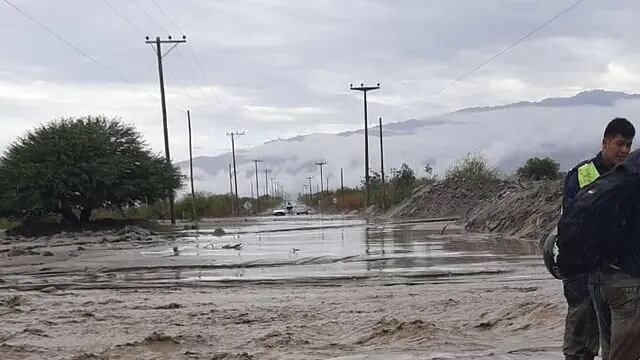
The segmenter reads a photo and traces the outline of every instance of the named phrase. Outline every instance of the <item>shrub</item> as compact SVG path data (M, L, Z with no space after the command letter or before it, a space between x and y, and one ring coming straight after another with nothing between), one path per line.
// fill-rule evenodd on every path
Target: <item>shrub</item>
M445 175L445 180L452 181L461 181L470 182L476 184L481 184L492 181L497 180L497 171L489 166L488 161L484 155L476 153L469 153L455 164L446 170Z
M549 157L543 158L534 157L527 160L524 165L517 170L517 174L519 178L526 180L558 179L559 177L559 164Z

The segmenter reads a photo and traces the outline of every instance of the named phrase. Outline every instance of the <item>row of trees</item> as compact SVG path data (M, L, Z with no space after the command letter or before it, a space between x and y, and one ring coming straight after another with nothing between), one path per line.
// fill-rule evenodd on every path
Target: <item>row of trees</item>
M182 188L184 178L177 167L167 162L163 156L152 153L135 128L116 119L102 116L88 116L80 118L65 118L41 126L13 142L0 158L0 218L21 219L55 214L63 222L70 225L87 224L97 208L101 212L133 215L139 217L169 217L164 201L170 193ZM412 194L417 186L437 181L431 166L427 162L424 177L417 178L415 172L406 164L391 170L392 175L385 185L386 203L391 205L400 202ZM491 169L483 156L471 154L444 172L444 179L462 179L481 182L497 178L497 172ZM335 192L327 191L321 194L301 196L301 200L309 205L338 206L344 209L359 209L362 205L362 189L345 189ZM194 200L197 216L214 217L231 215L232 198L228 195L219 195L199 193ZM553 179L559 176L557 163L551 159L531 158L516 172L520 178L532 180ZM382 197L382 181L380 174L373 172L370 182L371 201L379 204ZM186 218L193 217L191 198L179 201L176 205L177 215ZM260 203L276 207L283 199L271 197L261 197ZM255 206L254 199L243 198L241 203Z
M480 186L499 178L499 172L490 166L486 157L480 154L468 154L446 170L441 180L434 172L431 165L427 162L424 167L424 177L417 177L415 171L405 163L398 169L391 169L392 176L384 183L385 203L390 206L400 203L413 194L418 187L434 183L438 181L462 181ZM361 209L364 200L363 196L364 182L360 188L354 189L350 188L334 191L326 191L321 194L301 194L298 199L309 206L319 206L325 208L332 207L341 210L350 210ZM560 177L559 164L549 157L543 158L534 157L527 160L516 172L516 177L521 180L528 181L534 181L546 179L554 180ZM370 178L370 201L374 204L381 204L383 195L381 175L374 171Z

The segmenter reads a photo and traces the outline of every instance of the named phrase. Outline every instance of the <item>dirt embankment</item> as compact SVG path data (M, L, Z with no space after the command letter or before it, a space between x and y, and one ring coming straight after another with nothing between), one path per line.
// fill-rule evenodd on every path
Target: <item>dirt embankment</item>
M562 181L557 181L544 180L520 183L516 182L511 182L496 196L471 210L461 220L469 230L494 232L526 238L539 238L548 234L556 223L560 213L562 194Z
M487 232L494 232L526 238L539 238L550 231L558 218L561 206L561 192L562 184L560 180L549 180L522 182L511 180L501 180L483 184L460 181L446 181L421 188L411 198L386 213L391 217L427 217L458 216L468 230Z
M388 211L386 215L392 217L426 218L439 217L463 217L473 209L488 201L493 198L503 190L507 183L499 180L483 183L479 183L461 180L448 180L431 185L428 185L418 189L411 197Z

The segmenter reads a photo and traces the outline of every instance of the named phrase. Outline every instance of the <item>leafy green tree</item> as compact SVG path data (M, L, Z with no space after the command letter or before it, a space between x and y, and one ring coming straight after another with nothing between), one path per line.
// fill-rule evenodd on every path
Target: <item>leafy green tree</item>
M0 216L23 218L56 213L61 215L65 223L75 225L83 224L89 221L93 210L99 208L118 208L153 202L164 198L181 187L183 179L178 168L168 163L165 158L150 151L135 128L116 119L102 116L88 116L79 118L65 118L43 125L28 133L11 144L0 159Z
M555 179L559 178L559 163L548 157L544 158L533 157L527 160L525 164L517 170L517 174L521 179L530 180Z

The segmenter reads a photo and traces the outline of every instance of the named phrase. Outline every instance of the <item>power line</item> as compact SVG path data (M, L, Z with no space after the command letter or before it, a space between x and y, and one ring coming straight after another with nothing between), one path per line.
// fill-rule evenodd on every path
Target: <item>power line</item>
M15 5L8 0L1 0L23 16L56 38L64 44L87 59L96 64L122 81L132 86L136 86L136 84L103 62L93 57L78 47L38 20L25 11ZM142 92L156 100L160 100L160 98L152 93L143 91ZM178 107L172 106L173 110L183 111L187 111Z
M187 97L191 99L196 102L203 101L206 103L209 101L196 81L191 70L188 65L184 60L184 58L181 53L178 52L181 59L188 71L191 76L191 79L194 83L198 89L202 97L202 100L197 100L187 89L183 83L179 80L172 68L167 68L169 74L175 81ZM102 1L108 6L121 18L132 27L139 33L144 36L146 35L142 28L116 8L116 7L107 0ZM184 35L180 30L179 32ZM153 50L153 46L151 45L151 46Z
M204 79L207 84L212 83L208 79L199 59L196 53L191 46L187 46L191 53L192 57ZM155 0L152 0L153 5L156 7L169 23L179 32L183 35L185 34L182 31L168 15L157 3ZM208 89L210 93L216 100L218 104L222 104L214 90L209 86L205 87Z
M103 0L104 3L109 7L117 14L126 22L139 32L142 36L146 35L142 29L127 17L122 13L114 6L107 0Z
M180 59L184 64L188 72L191 79L198 89L198 90L206 103L210 101L202 89L203 86L197 81L197 77L194 75L184 57L178 49L178 52ZM155 0L153 0L152 3L159 11L170 24L182 35L184 35L184 33L168 15L157 3ZM133 0L136 5L141 12L151 21L157 26L164 31L168 33L168 30L161 25L146 12L137 2L137 0ZM196 57L193 57L196 59L196 63L200 70L206 82L210 83L207 79L202 67ZM214 92L209 87L208 88L215 99L220 105L220 101ZM212 103L208 104L213 107ZM190 51L194 51L189 47Z
M186 35L180 29L171 19L164 11L156 2L155 0L152 0L153 5L156 7L165 18L181 35Z
M92 62L98 65L109 72L117 77L121 80L131 85L135 84L129 80L121 74L110 67L101 61L93 57L69 41L64 38L56 32L36 19L32 16L12 3L8 0L1 0L6 4L11 7L23 16L28 19L47 32L78 53Z
M194 49L189 46L186 47L190 50L190 51L195 62L200 71L200 72L207 83L211 83L208 79L199 59ZM218 103L219 104L221 104L221 102L214 90L210 87L207 87L211 93Z
M494 61L501 56L525 41L532 36L580 4L586 0L578 0L542 24L497 53L488 59L477 65L457 78L449 82L435 92L416 102L413 106L423 103L445 91L448 88L454 85L468 77L488 64Z
M157 27L168 35L170 32L153 18L154 17L150 16L138 2L137 0L131 0L141 13Z
M211 101L210 99L205 93L202 89L201 83L199 82L191 69L188 65L186 60L179 49L178 49L177 53L181 61L184 63L190 78L191 78L205 102L209 102L209 104L213 107L213 103L210 102Z

